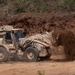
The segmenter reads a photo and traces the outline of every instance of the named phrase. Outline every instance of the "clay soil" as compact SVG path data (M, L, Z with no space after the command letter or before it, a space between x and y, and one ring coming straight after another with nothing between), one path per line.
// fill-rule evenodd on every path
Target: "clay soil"
M2 24L5 25L7 24L12 25L17 28L24 28L24 30L25 30L27 35L29 35L29 36L34 34L43 32L48 31L48 32L54 29L63 29L63 30L67 29L74 30L75 26L75 12L62 12L64 13L60 12L54 12L50 13L25 13L14 15L9 16L4 18L4 19L1 20Z

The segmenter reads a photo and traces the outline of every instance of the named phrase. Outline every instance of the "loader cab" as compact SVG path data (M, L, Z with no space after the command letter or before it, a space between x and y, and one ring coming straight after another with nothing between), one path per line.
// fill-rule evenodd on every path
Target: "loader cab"
M14 30L10 31L5 32L4 36L3 34L3 44L4 44L10 49L17 49L19 43L19 39L22 38L26 37L25 36L25 32L21 30Z
M26 34L24 31L15 31L14 34L16 39L16 43L19 44L21 38L25 38Z
M19 39L24 38L25 38L25 32L20 30L21 31L15 31L17 30L13 31L7 32L5 34L5 41L7 44L11 44L15 41L17 45L19 43Z

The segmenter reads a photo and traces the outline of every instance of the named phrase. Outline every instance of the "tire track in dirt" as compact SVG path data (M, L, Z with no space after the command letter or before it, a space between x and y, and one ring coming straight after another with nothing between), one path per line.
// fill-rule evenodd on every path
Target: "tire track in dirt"
M6 64L7 63L1 64L0 63L0 68L3 70L0 70L0 75L40 75L38 73L40 72L45 74L43 75L74 75L75 73L75 63L74 65L75 61L71 62L49 62L45 61L43 62L30 63L22 62L17 62L10 64L10 62Z

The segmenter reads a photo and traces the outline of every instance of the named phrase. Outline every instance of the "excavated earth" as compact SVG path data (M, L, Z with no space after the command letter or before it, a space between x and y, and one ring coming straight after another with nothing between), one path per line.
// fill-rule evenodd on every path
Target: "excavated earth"
M24 29L26 32L28 36L29 34L29 36L33 34L39 33L47 31L51 31L53 29L64 29L62 30L67 29L74 29L75 27L75 12L71 12L65 13L67 12L62 13L58 12L59 13L54 12L52 13L25 13L9 16L8 16L5 18L1 20L2 24L3 24L7 25L5 24L14 25L12 26L19 28L17 27L21 28L25 28Z

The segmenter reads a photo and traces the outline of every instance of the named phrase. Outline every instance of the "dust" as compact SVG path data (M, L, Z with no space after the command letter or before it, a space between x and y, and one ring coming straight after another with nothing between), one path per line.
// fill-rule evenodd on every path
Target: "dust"
M58 33L59 36L57 40L57 46L60 45L64 46L64 52L66 56L67 59L69 60L73 60L75 55L75 36L73 32L68 30L57 30L57 32L56 30L54 34L56 34L55 37L56 37Z

